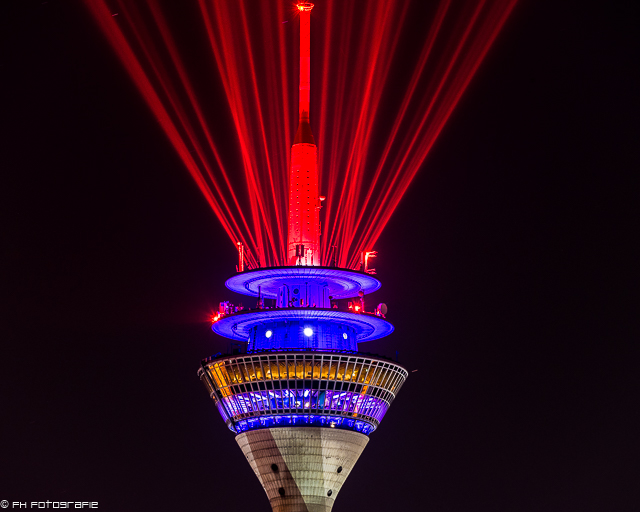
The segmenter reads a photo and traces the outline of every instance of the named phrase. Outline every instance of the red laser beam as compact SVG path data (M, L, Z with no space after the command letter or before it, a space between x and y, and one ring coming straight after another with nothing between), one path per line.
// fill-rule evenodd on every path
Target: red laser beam
M297 23L284 23L298 16L297 6L278 2L251 2L247 0L198 0L197 8L187 13L174 2L155 0L84 0L86 4L232 242L242 242L248 268L287 264L290 146L293 141L298 64ZM441 0L434 4L413 0L371 0L367 1L319 0L312 13L311 66L311 125L317 136L319 193L327 197L322 210L321 263L357 268L361 251L372 248L412 181L514 7L517 0ZM180 24L185 22L208 43L204 49L187 45ZM226 103L216 102L217 112L208 110L202 90L222 88ZM232 128L222 140L220 125ZM217 71L217 76L201 72L204 67ZM190 57L193 52L200 57L196 65Z

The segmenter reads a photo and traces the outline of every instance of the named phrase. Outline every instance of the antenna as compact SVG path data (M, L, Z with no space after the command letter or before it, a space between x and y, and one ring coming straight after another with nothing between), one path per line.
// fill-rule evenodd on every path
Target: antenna
M377 256L377 251L365 251L364 253L363 251L364 257L363 256L364 262L364 269L363 269L365 273L374 274L376 273L375 269L371 268L369 268L369 259Z
M299 119L300 123L309 122L310 86L310 12L313 8L314 4L307 2L301 2L296 5L300 13L300 71L299 94Z
M237 271L239 272L243 272L244 270L244 246L242 242L237 242L237 247L239 254L239 262L237 267Z
M297 7L300 19L300 66L299 89L299 125L291 149L291 161L289 187L289 217L287 245L287 265L317 266L321 265L320 248L320 232L319 213L321 201L318 191L317 149L309 121L310 101L310 12L315 5L308 2L298 2ZM305 252L301 255L298 246L304 246Z

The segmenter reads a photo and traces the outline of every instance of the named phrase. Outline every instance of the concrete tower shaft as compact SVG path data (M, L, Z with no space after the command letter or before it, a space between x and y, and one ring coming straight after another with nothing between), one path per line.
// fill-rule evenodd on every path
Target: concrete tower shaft
M315 143L309 122L310 84L310 12L314 5L305 1L297 5L300 17L300 71L299 94L299 124L291 150L289 193L289 216L287 250L287 265L320 265L320 227L319 218L320 202L318 187L317 147Z
M266 492L274 512L330 512L338 493L368 442L369 437L356 432L327 428L287 427L248 431L237 436L236 440Z

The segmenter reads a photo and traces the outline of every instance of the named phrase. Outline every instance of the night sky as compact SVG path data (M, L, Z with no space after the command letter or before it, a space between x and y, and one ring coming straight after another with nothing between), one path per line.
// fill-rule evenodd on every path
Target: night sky
M376 246L379 256L375 265L383 286L370 301L387 302L395 333L360 349L398 358L412 373L339 495L333 510L395 511L639 512L640 476L638 340L639 56L634 2L523 1L519 3ZM211 333L207 315L222 300L239 300L223 284L235 272L236 251L116 57L80 2L24 0L2 8L0 39L1 110L0 263L0 501L98 501L101 511L269 511L267 497L196 375L201 358L227 350L227 341Z

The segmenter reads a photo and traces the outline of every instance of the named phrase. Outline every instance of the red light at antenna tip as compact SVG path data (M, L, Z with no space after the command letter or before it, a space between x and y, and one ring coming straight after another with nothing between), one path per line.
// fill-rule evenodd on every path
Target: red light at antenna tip
M297 6L299 11L310 11L314 6L314 4L309 2L301 2L297 4Z

